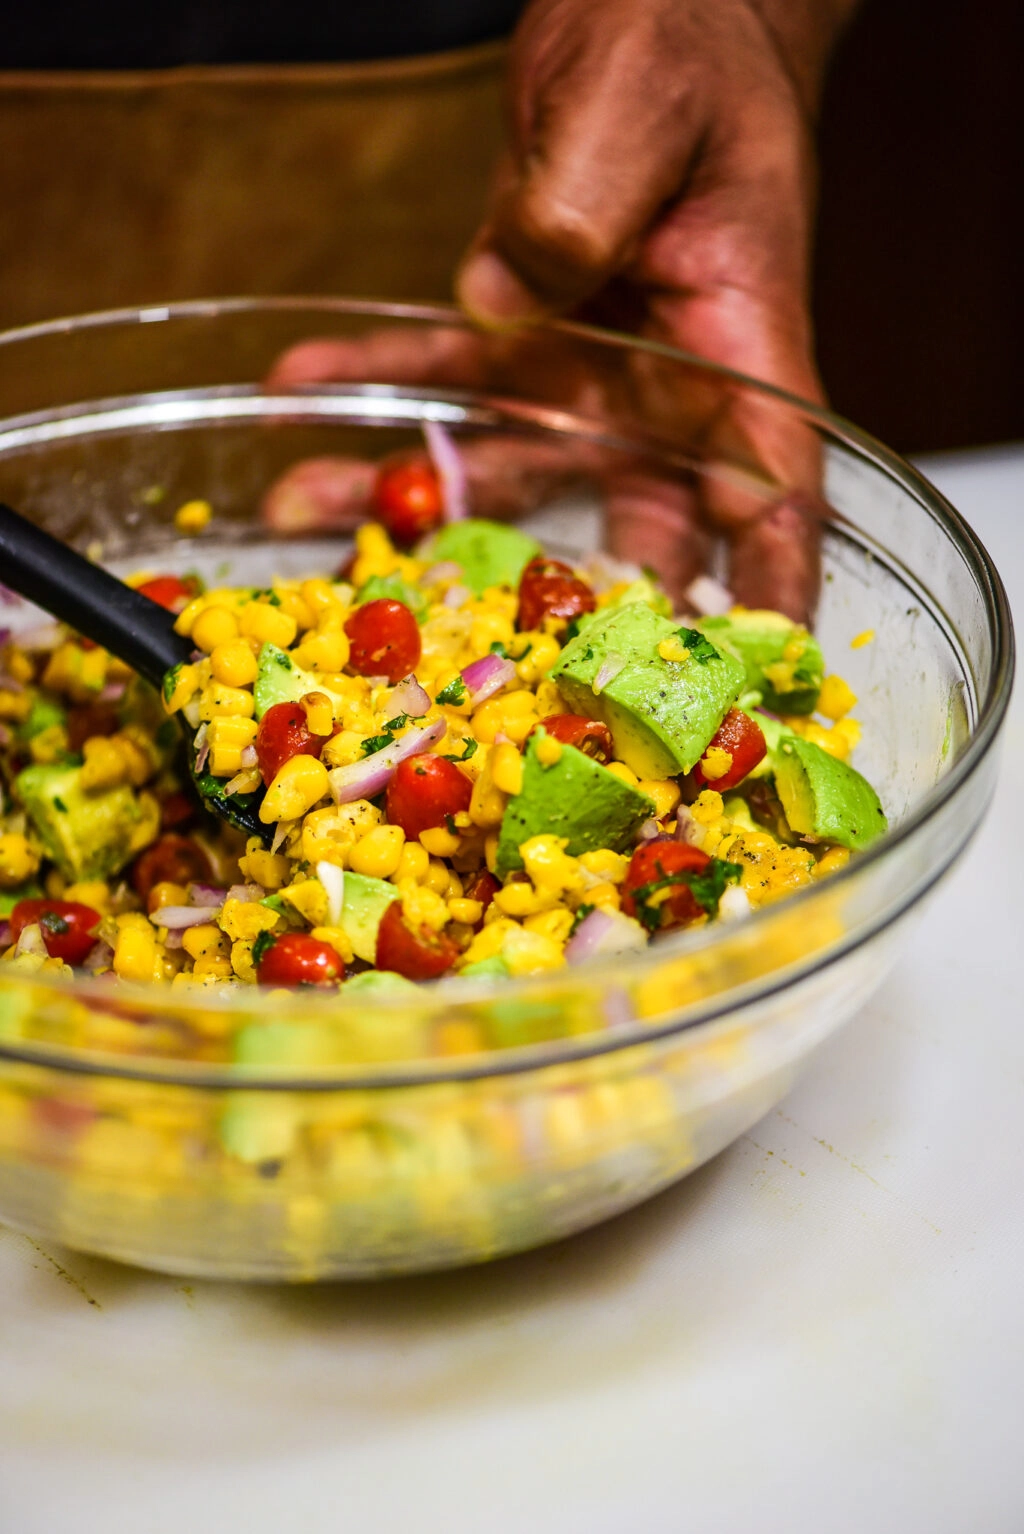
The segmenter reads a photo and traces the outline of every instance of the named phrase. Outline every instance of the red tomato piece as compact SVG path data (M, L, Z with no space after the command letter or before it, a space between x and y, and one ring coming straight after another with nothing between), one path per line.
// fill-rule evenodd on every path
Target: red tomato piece
M464 890L464 898L479 901L486 910L501 887L499 882L493 874L487 869L482 869Z
M439 525L443 515L443 497L439 476L430 462L418 457L404 459L380 465L373 491L374 511L396 544L410 546Z
M386 809L388 821L401 827L409 840L416 840L423 830L444 826L447 817L469 809L473 786L457 765L439 756L423 753L409 758L399 764L387 788Z
M178 614L198 592L198 582L192 577L177 577L170 574L153 578L144 582L135 589L169 611Z
M707 748L717 747L731 754L733 764L722 777L712 780L706 778L699 762L693 771L694 782L701 788L709 786L720 792L737 786L765 757L767 749L765 737L758 725L742 709L730 709Z
M138 893L145 902L156 883L169 882L186 885L191 882L206 883L211 881L212 870L209 858L203 848L190 838L171 832L163 835L136 859L131 870L131 882Z
M386 908L378 932L376 954L377 969L396 972L412 980L425 980L437 978L451 968L459 954L459 948L452 939L442 933L436 933L426 926L421 926L418 932L409 927L403 918L401 902L397 900Z
M95 736L108 736L120 729L120 722L116 706L111 703L94 702L74 705L68 710L67 727L69 751L81 752L85 740Z
M345 968L343 960L330 944L304 933L286 933L272 940L263 950L257 964L257 979L261 984L286 987L331 985L344 978Z
M284 763L296 755L303 754L319 757L328 736L314 734L309 729L305 710L298 702L284 702L270 706L260 721L255 739L255 744L260 772L265 784L269 786Z
M537 556L525 566L520 582L517 626L521 631L539 629L545 616L562 620L563 626L573 618L595 610L597 597L588 584L575 575L571 567L560 561Z
M49 956L59 958L72 965L80 965L96 942L96 931L101 920L100 913L88 906L77 902L37 898L22 900L14 906L10 918L12 942L16 943L26 926L38 923Z
M193 800L185 793L177 791L168 795L161 803L161 831L172 830L188 823L195 817L197 808Z
M540 725L535 727L531 734L538 728L543 727L548 734L564 744L571 745L601 763L606 764L612 760L613 744L611 733L607 725L602 722L567 713L549 716L540 721Z
M344 626L351 645L349 664L353 671L363 676L383 676L393 685L415 670L421 655L421 641L419 628L413 613L402 602L383 598L368 602L356 608Z
M695 846L671 841L651 841L638 848L632 857L623 887L622 910L631 917L638 917L638 906L634 895L648 886L684 873L700 873L709 865L710 857ZM704 913L685 882L670 887L666 898L654 908L660 915L658 930L689 924Z

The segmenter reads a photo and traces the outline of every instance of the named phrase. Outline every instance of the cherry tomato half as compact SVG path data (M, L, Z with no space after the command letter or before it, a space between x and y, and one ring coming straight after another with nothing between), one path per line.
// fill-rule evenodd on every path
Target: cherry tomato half
M49 957L59 958L72 965L80 965L96 942L96 930L101 920L100 912L81 903L38 898L22 900L14 906L10 918L12 942L17 941L25 927L38 923Z
M264 948L257 965L257 979L261 984L286 987L331 985L344 978L345 966L341 958L330 944L304 933L286 933L274 939Z
M671 841L651 841L639 847L633 855L623 886L622 910L629 916L638 917L636 893L651 885L684 873L701 873L711 861L706 853L690 845ZM667 896L654 907L643 900L645 910L659 912L658 930L685 925L697 919L704 912L685 882L670 887Z
M408 839L415 841L424 830L445 825L446 817L468 810L472 794L472 784L455 764L439 756L423 753L407 759L399 764L387 788L386 805L388 821L401 827Z
M501 886L495 876L486 869L482 869L464 890L464 898L471 900L479 901L485 911L491 903Z
M545 617L554 617L566 624L573 618L595 610L596 596L590 586L575 575L571 567L559 561L537 556L525 566L520 582L517 626L521 631L538 629Z
M179 791L174 791L161 802L161 831L169 831L187 824L196 817L197 807L189 795Z
M540 725L535 727L531 734L538 728L543 727L548 734L562 743L571 745L601 763L606 764L612 760L613 744L611 733L607 725L602 722L567 713L549 716L540 721Z
M344 626L351 645L349 664L353 671L364 676L383 676L393 685L413 671L419 661L421 653L420 631L413 613L403 603L382 597L357 607Z
M206 852L194 840L172 832L163 835L136 859L131 870L131 883L145 902L156 883L169 882L186 885L191 882L206 883L212 880L212 868Z
M415 932L405 922L400 901L396 900L386 909L378 931L376 954L376 964L378 969L396 972L412 980L425 980L437 978L451 968L459 953L458 947L451 938L423 926Z
M284 763L300 753L319 758L328 736L315 734L309 730L305 710L298 702L283 702L271 706L260 721L255 739L255 744L260 772L265 784L269 786Z
M733 708L727 714L707 748L717 747L731 754L733 763L722 777L712 780L706 778L699 762L693 771L693 779L699 788L709 786L720 792L736 787L765 757L767 749L765 737L758 725L742 710Z
M173 575L163 575L145 581L135 589L162 607L174 613L180 613L198 592L198 582L192 577L181 578Z
M420 458L408 459L383 464L378 472L373 491L373 505L375 513L396 544L410 546L439 525L442 519L443 499L439 476L430 463Z

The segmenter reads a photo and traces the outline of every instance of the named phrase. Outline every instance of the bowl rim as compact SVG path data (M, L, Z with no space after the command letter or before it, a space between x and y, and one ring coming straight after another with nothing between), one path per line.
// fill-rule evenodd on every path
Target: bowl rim
M73 1073L211 1090L344 1091L433 1085L523 1073L594 1058L708 1027L782 992L834 964L893 923L937 882L960 850L959 846L877 922L860 923L837 944L686 1007L681 1017L597 1028L591 1033L453 1057L421 1057L378 1065L332 1064L314 1072L208 1063L168 1056L132 1056L93 1049L0 1039L0 1059ZM753 912L743 923L749 933L765 927L781 911L810 910L837 887L848 886L917 835L966 784L994 746L1008 707L1015 667L1014 631L1005 587L984 545L958 511L916 467L869 434L827 408L670 344L576 321L552 319L530 327L613 349L641 351L727 380L791 409L889 478L917 501L968 565L982 595L993 651L991 677L971 737L953 766L900 823L826 882L797 891L784 902ZM0 347L68 336L88 330L268 312L405 320L477 328L454 304L349 299L328 295L213 298L113 309L55 319L0 332ZM622 984L624 970L640 979L653 960L651 950L585 964L571 972L584 984L597 985L604 974ZM111 984L26 975L23 983L74 999L115 1000ZM658 962L697 953L721 940L711 926L695 934L679 933L657 944ZM567 984L565 970L502 981L501 1001L527 999L535 992ZM253 1011L251 1000L210 996L191 1004L180 995L169 1010ZM495 999L495 986L460 982L443 993L450 1005L472 1004ZM359 1002L338 997L302 998L319 1015L358 1010ZM152 988L117 985L121 1005L154 1000ZM376 1001L393 1013L416 1006L415 1000ZM32 415L60 417L65 407L54 405Z

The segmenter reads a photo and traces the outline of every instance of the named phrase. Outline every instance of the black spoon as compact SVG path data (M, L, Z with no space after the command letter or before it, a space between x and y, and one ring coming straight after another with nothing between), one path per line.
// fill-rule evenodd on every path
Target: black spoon
M0 576L6 585L122 660L159 691L168 672L191 658L192 644L174 631L174 615L36 526L0 502ZM274 830L259 820L258 809L263 791L226 796L218 779L196 769L196 754L189 738L189 764L193 782L206 808L242 831L268 841Z

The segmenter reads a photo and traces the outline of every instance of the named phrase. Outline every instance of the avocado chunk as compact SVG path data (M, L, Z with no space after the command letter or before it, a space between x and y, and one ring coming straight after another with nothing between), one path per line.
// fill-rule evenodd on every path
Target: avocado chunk
M19 740L27 742L45 730L57 726L64 726L67 721L66 710L54 699L40 694L34 697L28 715L17 731Z
M605 614L565 647L548 673L572 709L583 716L602 719L611 729L616 755L640 777L659 779L690 771L704 752L727 711L744 686L744 666L736 657L720 649L694 629L682 627L657 613L645 603L636 603ZM682 659L663 659L657 646L675 638Z
M770 777L774 774L778 752L782 741L792 737L793 731L779 719L768 715L758 708L745 707L741 702L742 709L758 726L764 735L767 749L764 757L747 775L747 780Z
M727 615L701 618L695 626L718 646L738 656L746 668L745 688L760 690L765 708L774 712L793 714L810 714L816 706L824 675L824 661L818 641L803 627L782 614L768 610L737 609Z
M547 733L539 728L529 739L524 760L521 791L507 805L500 828L496 867L499 877L524 866L519 847L535 835L548 834L567 839L567 852L573 856L602 848L621 850L629 844L642 822L656 813L653 801L577 748L563 743L558 761L546 766L538 759L538 748Z
M570 631L575 635L581 634L603 617L636 603L643 603L662 616L670 618L672 614L671 604L665 592L648 575L642 575L632 582L615 598L593 613L587 613L574 620L574 628L570 625Z
M502 954L497 954L470 963L457 972L459 978L499 980L508 978L510 973L508 964Z
M428 612L428 604L422 593L403 579L396 571L384 576L374 574L360 587L355 596L353 605L358 606L376 600L384 599L397 601L409 608L420 623L424 621Z
M15 888L0 890L0 918L6 918L10 916L15 906L23 900L41 898L44 893L42 886L35 879L30 879Z
M430 558L437 562L452 561L461 567L465 582L478 597L487 587L505 585L517 587L524 569L528 562L542 551L537 541L513 526L482 519L470 518L447 524L438 531L431 544Z
M322 1065L337 1057L336 1030L319 1022L302 1022L272 1020L264 1022L250 1022L243 1026L235 1036L232 1048L232 1063L254 1067L283 1066L301 1067Z
M395 885L387 881L346 871L344 876L343 903L340 925L348 937L356 956L370 964L375 962L378 929L382 918L389 905L399 898Z
M419 987L412 981L394 971L368 970L355 975L344 981L340 988L340 993L347 998L357 997L371 1003L377 999L386 1001L398 997L419 996ZM346 878L355 877L347 874Z
M282 702L298 702L307 693L314 691L323 692L335 706L341 702L338 695L325 686L311 673L298 666L287 653L271 643L264 643L259 652L257 677L253 688L255 717L259 721L270 707Z
M49 856L69 882L106 878L120 871L133 855L132 838L142 819L142 811L130 787L123 786L90 793L82 789L80 766L58 764L28 766L15 778L14 788Z
M863 849L887 830L887 821L876 792L862 775L849 765L800 737L794 735L781 741L775 764L775 786L791 829L798 834L854 850Z

